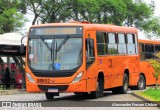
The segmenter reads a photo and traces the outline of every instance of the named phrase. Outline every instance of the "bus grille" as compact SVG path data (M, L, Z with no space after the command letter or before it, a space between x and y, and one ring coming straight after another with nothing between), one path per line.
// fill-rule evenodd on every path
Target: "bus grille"
M39 89L43 91L48 91L49 88L57 88L59 92L60 91L66 91L68 89L68 85L64 85L52 86L42 85L38 85Z

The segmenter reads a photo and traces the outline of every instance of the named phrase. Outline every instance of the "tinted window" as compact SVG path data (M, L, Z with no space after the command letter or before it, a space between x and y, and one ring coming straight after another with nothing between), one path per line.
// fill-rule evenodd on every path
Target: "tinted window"
M140 56L140 60L145 60L145 57L144 50L145 52L144 48L145 48L144 44L139 44L139 48Z
M96 36L97 40L97 43L105 43L106 42L105 39L106 39L104 33L102 32L97 32Z
M152 45L146 44L145 47L145 52L154 52L154 45Z
M97 40L97 47L98 55L106 55L107 53L107 45L106 40L107 42L106 37L106 33L102 32L97 32L96 36Z
M160 51L160 45L155 45L155 51Z

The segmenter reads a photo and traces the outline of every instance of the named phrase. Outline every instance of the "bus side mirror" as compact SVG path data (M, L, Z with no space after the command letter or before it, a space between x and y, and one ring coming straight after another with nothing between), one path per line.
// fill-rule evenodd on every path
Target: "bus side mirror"
M87 55L86 59L88 64L92 64L90 63L94 62L95 59L93 58L95 57L94 52L94 40L90 38L87 38L86 41L86 57Z
M22 40L26 37L28 36L23 36L21 39L21 40L20 52L21 54L24 53L24 49L25 47L23 43L22 45Z
M20 49L20 53L24 53L24 44L21 44Z

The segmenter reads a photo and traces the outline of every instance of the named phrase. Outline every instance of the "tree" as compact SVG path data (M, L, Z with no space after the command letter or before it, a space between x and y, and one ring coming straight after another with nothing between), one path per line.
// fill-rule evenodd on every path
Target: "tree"
M146 23L143 21L149 18L153 15L153 6L155 5L148 5L140 0L136 2L135 2L132 0L124 0L125 3L127 7L126 19L125 20L124 25L131 27L132 26L136 26L136 27L141 29L142 25L142 24Z
M155 71L154 76L156 80L156 84L155 89L157 89L158 81L160 74L160 52L154 55L158 58L155 60L150 60L150 64L153 66L154 70Z
M42 13L40 14L40 18L42 22L43 23L47 23L45 22L49 23L53 23L56 22L65 21L69 13L70 12L66 11L67 7L66 2L66 0L46 0L48 1L43 1L41 5L42 9L41 11Z
M145 30L145 32L155 31L152 33L156 33L160 31L157 30L158 25L154 26L154 29L155 29L156 26L156 30L155 30L149 25L148 24L153 22L151 18L154 18L153 15L155 5L154 0L152 0L150 4L147 4L142 1L144 0L23 0L22 4L25 3L25 8L21 8L22 12L26 12L23 10L29 10L33 12L34 14L32 25L34 25L38 17L42 23L64 22L67 21L71 20L82 21L89 21L95 23L111 24L120 25L124 25L130 27L137 27L138 29Z
M76 21L84 21L97 22L97 19L96 19L98 12L99 8L99 4L98 4L97 0L66 0L66 12L68 12L69 13L67 19L72 19Z
M150 36L152 37L148 39L150 39L154 37L152 36L157 36L155 38L159 36L160 36L160 17L153 17L155 18L151 18L145 21L145 22L142 26L142 27L144 30L144 32L148 35L146 36Z
M5 1L0 1L0 7L1 5L0 10L0 34L6 33L9 32L16 31L20 29L20 27L22 27L25 21L22 14L17 10L18 2L17 0L3 0Z
M123 0L99 0L100 7L99 12L100 10L98 19L99 23L106 23L104 24L108 23L118 25L122 25L123 21L124 21L126 16L127 10L126 4L124 4Z

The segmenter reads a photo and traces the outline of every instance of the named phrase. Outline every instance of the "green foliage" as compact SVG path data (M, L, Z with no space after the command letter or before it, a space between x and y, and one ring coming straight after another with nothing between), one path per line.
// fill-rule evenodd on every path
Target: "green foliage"
M124 20L125 20L126 15L127 11L126 4L124 4L123 0L99 0L100 7L99 10L99 15L98 22L101 23L109 23L118 25L122 25Z
M157 88L159 76L160 76L160 52L154 55L157 57L157 60L150 60L150 64L153 66L154 70L155 71L154 76L156 80L156 87L154 88Z
M2 0L4 1L0 1L0 34L1 34L14 31L18 30L19 28L23 26L24 21L23 19L23 15L21 14L17 11L17 7L18 1L16 0Z
M146 21L142 26L142 27L145 31L146 34L147 32L147 36L160 36L160 17L153 17L155 18L151 18Z
M32 21L33 26L35 24L37 19L40 18L40 21L43 23L59 22L63 22L71 20L82 21L89 21L93 23L103 23L108 24L106 23L118 25L133 26L137 27L137 28L145 30L145 32L151 32L155 33L159 35L159 23L156 25L154 21L156 20L152 19L151 19L153 15L155 5L153 0L152 0L150 4L146 4L141 0L22 0L20 7L22 13L27 11L25 9L32 11L34 14L33 23ZM151 23L152 26L148 25ZM24 7L22 6L25 5Z
M144 22L144 20L150 18L151 15L153 15L153 11L151 6L146 4L147 3L141 2L143 1L135 2L132 0L124 0L125 4L126 2L127 9L126 18L125 25L130 26L134 26L134 24L137 28L141 28L141 26Z
M146 98L152 101L160 101L160 89L155 89L157 90L153 89L147 89L147 90L139 93L137 94L141 95Z

